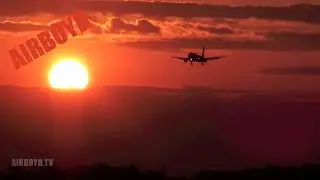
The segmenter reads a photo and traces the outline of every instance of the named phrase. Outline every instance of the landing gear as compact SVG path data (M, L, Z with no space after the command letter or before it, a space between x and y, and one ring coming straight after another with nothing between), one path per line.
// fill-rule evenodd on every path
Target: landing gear
M190 60L190 65L193 66L193 62L191 61Z
M201 62L202 65L205 65L203 64L205 63Z

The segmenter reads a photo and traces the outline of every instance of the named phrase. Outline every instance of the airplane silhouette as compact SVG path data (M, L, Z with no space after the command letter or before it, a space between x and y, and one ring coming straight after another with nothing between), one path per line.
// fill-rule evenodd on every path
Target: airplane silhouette
M202 55L201 55L194 53L190 52L188 55L188 57L171 57L174 58L180 59L185 61L183 62L187 63L189 60L190 62L190 64L193 65L193 62L201 62L202 65L209 60L214 60L219 59L224 57L226 56L221 56L213 57L205 58L204 55L205 51L205 47L203 47Z

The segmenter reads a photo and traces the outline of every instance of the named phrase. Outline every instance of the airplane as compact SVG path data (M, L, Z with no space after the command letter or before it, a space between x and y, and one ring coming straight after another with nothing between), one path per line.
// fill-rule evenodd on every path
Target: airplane
M174 58L184 60L184 61L186 64L189 60L190 62L190 64L193 65L193 62L201 62L202 65L209 60L214 60L219 59L225 57L225 56L209 57L209 58L204 57L205 49L205 47L203 47L202 55L201 55L194 53L190 52L188 55L188 57L171 57Z

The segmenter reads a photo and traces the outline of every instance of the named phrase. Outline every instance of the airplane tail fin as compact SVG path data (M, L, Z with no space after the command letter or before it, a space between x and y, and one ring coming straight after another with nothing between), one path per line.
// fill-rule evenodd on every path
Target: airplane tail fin
M205 50L206 47L204 45L202 53L202 57L204 58Z

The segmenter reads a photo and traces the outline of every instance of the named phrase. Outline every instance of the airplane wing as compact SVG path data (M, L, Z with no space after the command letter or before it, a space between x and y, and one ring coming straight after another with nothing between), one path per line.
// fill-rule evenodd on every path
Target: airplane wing
M190 58L180 57L170 57L173 58L184 60L188 60Z
M226 56L217 56L219 57L215 57L203 58L206 60L213 60L223 58Z

